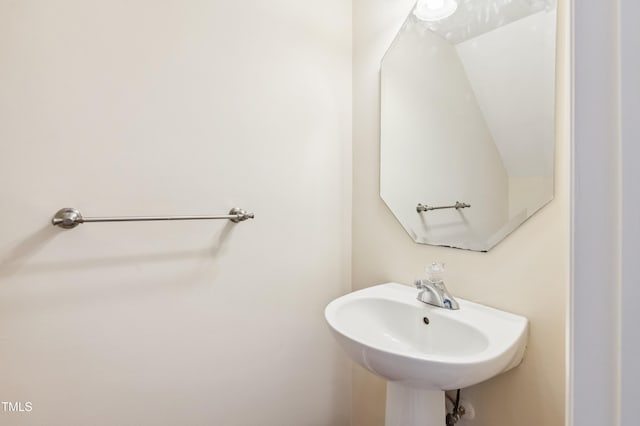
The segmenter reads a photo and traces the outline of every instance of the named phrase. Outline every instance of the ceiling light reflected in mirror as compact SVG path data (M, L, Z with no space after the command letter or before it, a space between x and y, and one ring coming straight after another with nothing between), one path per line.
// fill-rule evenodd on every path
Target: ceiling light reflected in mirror
M413 13L419 20L430 22L438 21L446 18L452 15L457 9L458 3L454 0L418 0Z

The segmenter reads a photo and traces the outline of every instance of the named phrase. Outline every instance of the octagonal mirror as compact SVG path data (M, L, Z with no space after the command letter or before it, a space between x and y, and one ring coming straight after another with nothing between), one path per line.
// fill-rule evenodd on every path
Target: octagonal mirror
M419 243L486 251L494 246L552 199L554 183L556 8L554 0L418 0L383 59L381 67L381 196L410 236Z

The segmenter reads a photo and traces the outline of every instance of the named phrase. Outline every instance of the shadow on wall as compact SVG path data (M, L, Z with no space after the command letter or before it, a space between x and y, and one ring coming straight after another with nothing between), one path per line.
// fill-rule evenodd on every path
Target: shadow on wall
M7 253L0 254L0 277L10 276L19 270L28 263L30 259L47 245L58 235L59 231L50 225L40 229L29 236L13 248L9 249Z
M215 236L211 246L203 249L140 254L67 259L42 262L32 260L46 248L50 250L53 241L64 231L49 225L38 230L13 247L0 254L0 312L5 315L54 310L65 310L74 306L89 306L108 305L120 302L124 299L149 299L155 292L180 292L204 282L211 283L216 275L217 261L224 252L227 241L235 225L229 221ZM145 271L152 269L140 267L151 264L166 264L183 262L183 266L165 275L159 279L157 275L149 276ZM48 277L59 272L74 272L64 283L58 282L54 289ZM113 267L127 268L120 274L113 275L99 273L104 269ZM10 278L18 275L22 278L17 281Z
M222 254L227 239L235 225L230 222L224 226L215 239L211 248L198 250L174 251L169 252L89 258L46 262L28 262L32 258L58 236L62 232L66 232L49 225L35 232L5 254L0 254L0 277L10 276L19 270L21 274L37 274L62 271L72 269L89 269L114 266L135 265L143 263L154 263L185 260L196 258L215 258Z

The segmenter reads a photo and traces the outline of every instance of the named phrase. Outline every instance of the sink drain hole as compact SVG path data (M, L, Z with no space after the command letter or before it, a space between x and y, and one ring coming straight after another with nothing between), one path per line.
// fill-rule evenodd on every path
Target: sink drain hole
M427 318L429 317L423 317L423 320L424 324L428 325L430 322L431 321Z

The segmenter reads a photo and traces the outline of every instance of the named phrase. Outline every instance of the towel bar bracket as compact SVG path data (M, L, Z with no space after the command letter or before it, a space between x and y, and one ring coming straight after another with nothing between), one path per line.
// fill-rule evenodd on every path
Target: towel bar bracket
M58 211L53 217L51 222L53 226L58 226L65 229L70 229L74 228L83 222L83 217L79 210L72 208L63 208Z

